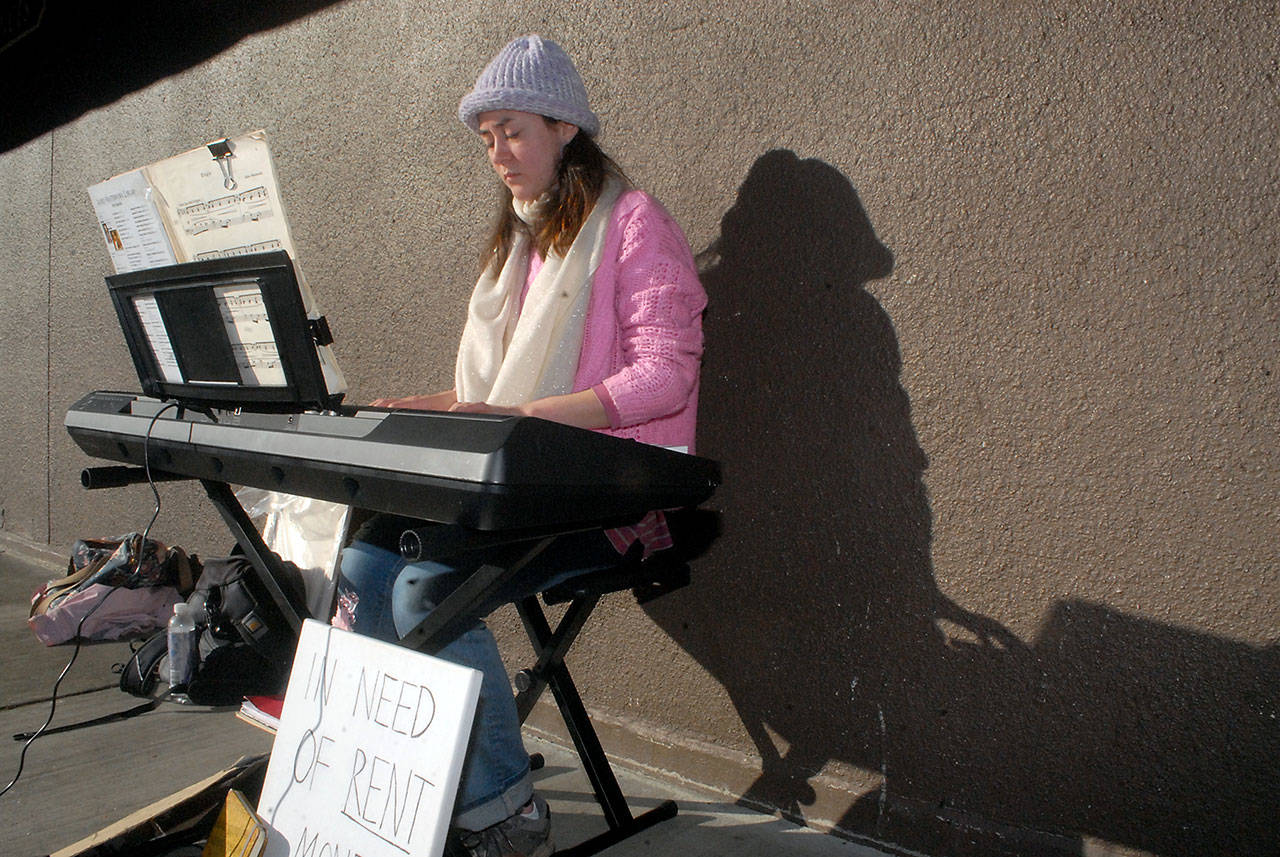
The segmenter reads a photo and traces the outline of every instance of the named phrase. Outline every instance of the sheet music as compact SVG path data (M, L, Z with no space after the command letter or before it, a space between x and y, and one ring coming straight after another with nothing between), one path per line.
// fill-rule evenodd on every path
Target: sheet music
M263 297L259 288L254 283L237 286L227 286L213 289L243 382L255 386L285 386L286 379Z
M293 260L308 319L320 317L297 260L265 132L260 130L216 141L116 177L89 188L117 274L172 264L284 250ZM240 316L238 305L234 314L225 306L224 320L233 336L235 354L246 383L284 387L285 379L273 339L259 339L253 324ZM164 329L157 326L147 330L167 381L183 381ZM329 346L317 346L317 356L329 392L343 394L348 387ZM156 310L154 324L161 324Z
M282 249L293 257L295 253L283 208L265 132L255 131L228 140L231 156L215 160L208 146L203 146L145 167L143 171L157 194L157 200L171 221L171 229L182 261L228 257Z
M283 208L265 132L258 130L227 140L230 156L216 159L207 145L109 179L88 189L100 222L107 247L118 274L182 262L236 256L282 249L294 257L294 248Z
M154 199L150 185L139 169L90 187L89 193L102 230L107 249L117 274L174 264L178 260L167 235L161 213Z
M172 383L184 383L183 377L155 296L148 295L134 298L133 302L152 352L165 381Z

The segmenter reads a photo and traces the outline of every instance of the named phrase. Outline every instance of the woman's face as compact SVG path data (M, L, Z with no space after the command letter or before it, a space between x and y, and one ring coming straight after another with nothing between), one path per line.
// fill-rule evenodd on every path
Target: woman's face
M510 110L496 110L479 113L479 133L485 144L492 166L516 199L526 202L535 201L554 184L563 148L579 130L575 125L559 121L551 122L536 114Z

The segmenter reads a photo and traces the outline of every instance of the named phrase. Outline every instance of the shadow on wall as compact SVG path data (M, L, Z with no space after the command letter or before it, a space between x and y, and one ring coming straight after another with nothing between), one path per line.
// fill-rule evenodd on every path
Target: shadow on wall
M645 608L652 618L724 685L759 752L764 771L741 799L801 818L816 796L809 782L831 762L851 763L879 780L837 823L846 832L937 854L1080 854L1087 835L1168 855L1277 854L1280 749L1279 654L1160 625L1082 602L1059 604L1034 646L1027 646L994 621L965 610L938 591L931 562L932 513L922 478L928 462L914 432L893 322L863 285L892 271L892 254L879 242L850 181L831 165L774 150L755 162L704 261L709 297L699 451L724 463L725 481L716 498L721 535L696 564L693 585Z
M18 3L0 23L0 72L7 84L0 93L0 153L15 148L84 114L164 78L201 63L254 32L272 29L334 4L337 0L277 0L268 4L253 0L215 0L211 2L123 4L106 7L73 3Z

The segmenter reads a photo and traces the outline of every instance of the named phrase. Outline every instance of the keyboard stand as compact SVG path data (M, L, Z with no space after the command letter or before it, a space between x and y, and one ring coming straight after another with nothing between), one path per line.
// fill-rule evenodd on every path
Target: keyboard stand
M542 594L548 605L568 601L570 605L553 631L537 596L527 598L515 604L537 656L533 666L516 674L517 707L522 723L527 718L544 689L549 687L610 829L578 845L555 852L560 857L584 857L595 854L658 823L676 817L678 809L675 801L667 800L638 816L633 816L574 683L563 660L602 595L629 588L642 603L688 583L689 567L679 558L659 554L642 563L626 557L617 569L574 578Z
M540 595L547 604L570 603L558 626L551 628L537 594L515 603L536 655L534 665L516 674L517 707L522 724L545 689L550 688L609 829L579 844L556 852L556 857L588 857L678 814L677 804L669 799L638 816L633 816L564 660L602 595L629 588L641 604L689 583L690 569L676 550L667 550L642 561L632 555L621 557L617 567L572 578ZM416 627L403 636L399 644L430 653L465 628L483 602L565 531L471 534L454 525L432 525L418 533L454 547L481 544L491 551L492 564L483 564ZM297 632L308 612L284 591L283 560L267 546L227 482L199 479L209 497L278 609ZM87 488L106 488L147 481L140 467L126 473L112 472L112 478L95 480L90 470L81 478ZM162 479L190 478L165 473ZM530 760L540 767L540 758Z
M608 830L577 845L556 852L556 857L588 857L678 814L676 802L668 800L637 816L633 816L564 660L602 595L629 588L642 603L688 583L689 567L670 550L642 562L632 557L621 557L617 567L571 579L541 594L547 604L570 602L555 630L550 625L537 594L515 603L535 653L535 664L515 675L517 711L523 724L544 690L549 687L608 826ZM430 652L457 633L475 614L476 608L551 542L555 536L547 536L532 543L511 546L505 561L482 566L400 641L402 645ZM542 766L540 756L530 758L534 768Z
M242 553L255 571L254 582L250 584L258 597L268 597L281 616L290 626L295 635L300 632L303 619L310 617L302 593L290 594L285 588L290 577L281 558L266 544L229 484L211 479L199 479L209 500L219 513ZM196 478L157 470L149 474L141 467L103 467L85 469L80 478L85 489L96 490L157 481L181 481Z
M301 632L302 620L311 616L305 605L298 603L287 594L282 586L282 582L290 579L284 570L283 560L267 544L228 484L205 479L200 479L209 499L220 514L243 554L257 573L256 577L290 626L295 636Z

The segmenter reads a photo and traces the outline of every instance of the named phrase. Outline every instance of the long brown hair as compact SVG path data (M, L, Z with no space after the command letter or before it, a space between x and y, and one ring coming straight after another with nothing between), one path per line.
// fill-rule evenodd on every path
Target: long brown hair
M492 265L494 272L501 270L510 254L517 232L522 231L530 235L535 249L544 257L552 250L560 255L566 254L599 197L607 177L612 174L625 184L630 184L621 168L602 150L591 136L580 129L565 147L557 171L556 183L549 192L551 196L546 209L550 213L543 222L528 226L515 215L512 205L512 193L506 185L500 183L499 205L492 231L481 260L482 270ZM557 121L543 116L549 124Z

